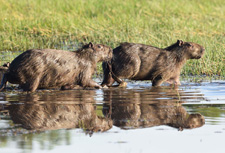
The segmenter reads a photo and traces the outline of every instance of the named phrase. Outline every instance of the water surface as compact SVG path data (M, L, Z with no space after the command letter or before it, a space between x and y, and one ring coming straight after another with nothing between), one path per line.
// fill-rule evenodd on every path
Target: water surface
M188 81L183 81L181 86L177 88L169 86L156 87L152 87L150 82L128 82L128 87L124 89L116 88L92 90L93 89L79 90L57 91L44 90L33 93L27 93L15 91L0 92L0 152L4 153L48 152L55 152L59 153L64 152L100 153L106 152L113 153L117 152L122 153L145 153L154 152L169 153L200 152L209 153L213 152L217 153L224 152L225 128L225 81L217 80L195 83Z

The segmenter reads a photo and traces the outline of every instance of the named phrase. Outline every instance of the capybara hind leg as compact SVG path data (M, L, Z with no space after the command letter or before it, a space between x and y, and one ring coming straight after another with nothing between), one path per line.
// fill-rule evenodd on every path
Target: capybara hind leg
M38 78L40 77L36 78L34 82L31 83L30 87L30 91L33 92L38 88L40 82L40 78Z
M35 80L32 81L28 83L27 82L25 86L24 84L23 90L25 91L29 91L33 92L38 88L40 81L40 77L36 77Z
M156 80L156 79L152 81L152 86L160 86L163 82L163 80L161 79Z

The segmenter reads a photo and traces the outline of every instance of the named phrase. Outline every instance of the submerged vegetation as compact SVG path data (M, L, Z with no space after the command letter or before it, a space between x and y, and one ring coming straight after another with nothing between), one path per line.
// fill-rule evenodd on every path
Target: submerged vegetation
M225 14L225 0L206 0L190 1L186 0L182 1L174 0L170 1L164 0L153 0L149 1L141 0L123 0L104 1L98 0L78 0L74 1L68 0L50 0L46 1L38 0L33 1L21 0L0 0L0 52L1 50L0 59L1 64L6 61L11 61L17 54L9 51L22 51L33 48L53 48L74 50L77 46L78 42L85 43L91 41L94 43L100 43L115 47L121 42L131 42L147 44L163 48L173 43L178 39L194 42L200 44L205 47L206 51L205 56L199 60L192 60L188 61L182 72L183 75L218 75L225 76L225 24L224 20Z

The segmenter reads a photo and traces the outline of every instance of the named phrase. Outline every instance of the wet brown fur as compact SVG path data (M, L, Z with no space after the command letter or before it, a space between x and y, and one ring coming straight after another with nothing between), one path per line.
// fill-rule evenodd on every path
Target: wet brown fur
M202 57L204 53L204 48L198 44L191 42L183 42L182 40L178 40L178 41L170 46L163 49L147 45L142 44L128 43L123 43L119 46L113 50L113 57L110 64L107 64L105 61L103 64L104 75L104 79L101 86L111 86L116 80L119 84L123 82L119 78L126 78L134 80L152 80L152 86L159 86L165 81L171 84L180 84L179 79L180 73L182 67L188 59L198 59Z
M24 91L34 91L38 88L51 88L53 87L70 88L74 85L79 85L83 87L90 87L101 88L96 82L92 80L92 76L96 67L97 62L106 61L112 57L112 48L99 44L95 45L90 43L85 45L80 49L72 52L68 51L49 49L44 49L40 50L36 49L26 51L13 60L9 68L8 72L6 72L2 80L2 83L0 89L3 89L6 85L7 81L14 84L19 84Z

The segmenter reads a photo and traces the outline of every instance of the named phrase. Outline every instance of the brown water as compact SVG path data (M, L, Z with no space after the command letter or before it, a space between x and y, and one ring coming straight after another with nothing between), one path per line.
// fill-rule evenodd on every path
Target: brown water
M147 153L151 152L156 153L188 153L192 152L197 153L220 153L224 152L225 148L224 144L225 140L225 81L216 80L212 81L204 81L199 83L183 82L181 87L177 88L167 86L155 88L151 87L151 83L145 82L129 82L126 89L113 88L109 89L87 90L53 91L44 90L29 94L23 92L13 91L4 92L0 93L0 153L52 152L56 153L67 152L92 153Z

